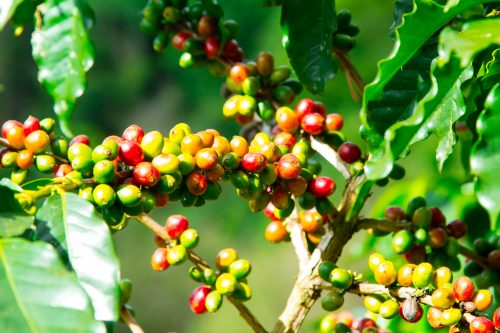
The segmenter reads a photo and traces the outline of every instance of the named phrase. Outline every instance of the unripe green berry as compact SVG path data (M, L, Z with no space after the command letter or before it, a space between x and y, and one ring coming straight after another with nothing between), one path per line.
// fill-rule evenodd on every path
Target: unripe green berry
M105 184L109 184L114 182L116 178L115 173L115 167L113 162L111 161L105 160L101 160L95 164L93 168L93 172L94 180L98 183Z
M138 205L141 201L142 195L141 191L137 186L130 184L126 184L128 185L121 185L116 192L118 201L124 206L126 207L130 207Z
M106 184L99 184L94 188L93 193L93 198L95 203L100 207L109 207L109 206L113 205L116 199L116 194L113 188L110 186Z
M168 261L170 265L178 265L186 261L188 257L188 255L187 251L185 247L181 245L176 245L169 249L168 253L167 254L167 261Z

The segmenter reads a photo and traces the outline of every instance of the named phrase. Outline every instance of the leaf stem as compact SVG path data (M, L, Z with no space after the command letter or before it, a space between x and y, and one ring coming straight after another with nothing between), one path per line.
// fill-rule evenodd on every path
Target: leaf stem
M311 139L311 147L321 155L333 166L340 172L345 179L350 179L351 175L347 167L342 161L336 151L330 146L319 139L311 135L310 141Z
M299 266L299 270L302 271L304 270L310 258L310 257L304 232L299 222L297 207L295 207L291 215L285 220L290 234L291 242L296 254Z
M121 318L129 328L132 333L144 333L144 331L141 326L140 326L132 315L128 310L126 306L122 306L121 308L120 315Z

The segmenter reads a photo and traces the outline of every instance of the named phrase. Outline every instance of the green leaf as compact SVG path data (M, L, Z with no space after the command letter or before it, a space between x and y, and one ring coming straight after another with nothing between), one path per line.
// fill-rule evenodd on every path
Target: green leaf
M500 48L494 51L492 55L493 59L486 64L486 72L481 79L482 84L484 89L488 90L492 88L497 82L500 82Z
M2 30L15 12L16 8L25 0L2 0L0 3L0 31Z
M14 194L21 192L22 188L18 185L14 183L8 178L4 178L0 180L0 213L9 212L23 212L23 210L16 199Z
M466 70L463 71L459 78L442 99L434 111L425 124L423 124L416 138L412 140L411 144L426 139L432 132L439 139L438 146L436 153L436 158L438 162L438 168L441 173L445 161L452 152L456 141L456 137L454 129L454 125L459 118L466 113L466 106L464 97L461 88L462 83L472 77L473 73L473 69L470 65ZM440 81L440 78L435 79Z
M91 299L95 312L96 319L110 321L118 320L120 294L119 289L119 261L117 257L110 231L105 222L97 215L92 204L72 193L61 192L48 198L36 215L37 223L37 239L48 241L60 250L64 251L63 256L67 256L68 261Z
M22 185L22 189L25 190L37 190L41 187L54 183L54 179L48 178L39 178L26 183Z
M316 0L312 1L298 0L285 0L282 6L281 21L282 33L283 37L282 41L285 48L291 65L297 76L307 89L314 93L319 93L323 92L326 81L334 77L337 69L333 57L333 51L332 36L336 29L336 19L333 0Z
M87 296L79 284L73 273L67 271L53 248L48 244L41 242L30 242L18 238L0 240L0 289L2 293L0 300L1 317L0 332L39 333L72 333L76 332L87 333L106 332L104 325L93 318L91 306Z
M33 216L17 213L6 212L2 212L0 215L0 238L5 238L12 237L20 235L33 224L34 220Z
M41 4L38 8L42 15L42 22L37 22L32 38L33 56L39 68L38 79L54 99L54 110L58 117L62 131L67 136L72 136L69 126L69 122L75 106L76 99L83 94L86 84L86 78L85 73L92 67L94 59L94 51L86 29L85 18L79 6L80 1L74 0L49 0Z
M475 191L481 205L487 209L490 214L494 230L496 227L496 223L500 208L498 204L498 199L500 196L500 179L498 176L498 171L500 167L500 83L497 84L488 95L485 105L485 109L481 114L477 122L477 131L479 135L479 139L473 147L471 154L471 173L476 176L475 181Z
M439 59L433 63L431 71L432 87L426 95L419 101L410 117L390 125L384 132L383 140L373 139L369 129L365 127L362 132L370 145L370 156L365 166L365 171L369 179L385 178L392 168L394 160L402 156L407 150L411 143L419 140L417 133L434 112L442 106L444 98L464 80L471 76L469 67L472 61L472 57L489 46L500 42L500 34L494 33L500 23L499 19L487 19L474 21L464 24L462 32L457 32L450 27L444 29L440 35L439 44ZM381 133L379 125L376 133ZM372 119L368 117L364 120Z
M413 0L397 0L395 1L394 10L394 17L393 22L390 28L389 29L389 35L392 39L396 37L395 32L396 28L402 23L402 19L403 15L412 11L413 9Z
M390 55L379 62L377 75L374 81L366 86L361 113L362 126L361 135L367 142L371 162L381 160L384 167L380 174L375 174L370 168L366 169L368 178L373 179L384 178L392 169L391 158L385 155L385 148L384 136L387 129L399 121L407 119L414 113L419 91L426 91L415 84L414 72L411 76L409 82L405 82L404 73L400 70L408 65L411 59L419 68L423 68L415 56L424 52L431 37L444 25L460 12L470 7L486 2L486 0L464 0L445 11L445 7L433 1L423 0L417 0L411 12L403 15L402 23L396 30L396 40L395 45ZM403 85L398 89L397 83L390 80L399 75L398 81ZM387 101L387 97L394 97ZM427 75L420 72L420 75Z

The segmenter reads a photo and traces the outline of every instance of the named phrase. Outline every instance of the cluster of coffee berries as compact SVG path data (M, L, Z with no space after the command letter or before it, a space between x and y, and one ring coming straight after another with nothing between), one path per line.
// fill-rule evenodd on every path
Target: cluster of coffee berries
M189 304L192 311L196 314L201 314L207 312L214 313L221 308L223 300L223 296L230 297L241 302L247 301L251 298L252 293L246 279L251 271L251 265L249 261L245 259L239 259L238 253L233 248L227 248L220 251L217 255L215 260L215 264L218 270L215 271L209 268L201 268L197 266L193 266L190 270L190 276L197 282L203 283L203 285L196 288L192 293L189 299Z
M225 103L223 109L223 114L226 119L236 119L238 123L243 125L251 122L256 114L266 122L272 122L275 116L275 107L271 101L273 101L280 105L290 105L293 101L296 95L300 94L303 88L302 84L296 78L290 78L292 71L288 66L275 66L273 56L268 52L261 52L257 57L255 61L239 62L231 66L230 70L225 82L228 96L232 95Z
M318 274L323 280L330 283L335 289L323 294L321 300L321 305L324 310L329 311L334 311L342 307L344 300L344 296L345 290L351 287L355 279L360 277L355 275L352 271L337 267L335 264L329 261L323 261L318 268Z
M54 138L53 132L55 125L55 121L51 118L47 118L40 121L37 118L30 116L22 123L15 120L9 120L2 125L2 135L7 141L9 147L0 148L0 167L11 169L11 178L15 183L20 184L27 180L29 175L29 171L33 166L39 171L43 173L50 173L54 171L58 163L57 157L50 153L51 143Z
M197 230L189 228L189 222L187 218L181 215L172 215L167 218L165 225L165 229L170 239L169 239L168 243L161 239L155 236L155 241L159 246L153 253L151 260L152 268L156 271L162 271L167 269L171 265L178 265L186 261L188 257L188 251L196 247L199 241L199 235Z
M349 51L354 47L355 43L354 37L359 33L359 29L356 25L351 22L351 12L347 9L342 9L337 12L337 30L333 36L333 43L334 47L341 50L345 52Z
M130 125L121 136L109 136L92 149L88 137L80 135L69 142L62 137L52 136L53 122L50 129L43 127L30 132L30 128L39 128L40 122L31 116L27 126L12 120L3 125L3 132L9 147L2 150L2 166L14 169L12 178L21 183L27 178L19 179L18 170L28 170L34 163L41 172L54 172L55 176L79 184L80 196L94 203L111 226L118 228L123 227L126 215L133 216L150 211L155 207L163 207L170 201L179 201L186 207L203 205L205 201L217 199L222 191L219 182L223 179L230 180L237 190L237 195L248 201L250 209L255 212L263 211L270 202L274 205L277 218L283 219L290 215L295 205L292 195L300 199L301 205L310 209L314 207L325 216L333 207L327 197L335 191L335 183L330 178L319 176L303 166L307 166L308 143L304 141L296 142L292 139L273 142L266 133L258 133L250 143L242 136L234 136L230 141L213 129L193 133L188 125L183 123L175 125L166 138L158 131L145 132L140 126ZM294 142L292 153L288 153L290 142ZM315 166L311 161L311 169Z
M393 234L392 243L392 247L395 252L403 255L408 262L417 264L425 261L429 261L435 266L447 265L455 271L460 270L460 263L457 257L459 250L459 245L457 240L465 235L467 230L466 224L462 221L456 220L446 224L446 220L441 210L437 207L427 208L426 200L421 197L415 197L409 203L405 212L402 208L395 206L386 207L385 214L386 219L390 222L403 222L407 221L412 223L411 228L403 229L398 231Z
M211 2L180 0L149 0L143 11L143 18L141 22L141 28L145 33L154 36L153 47L158 52L164 51L171 40L173 47L183 52L178 63L183 68L188 68L198 65L208 65L214 75L225 75L227 70L224 62L231 63L242 61L244 56L243 51L233 38L239 29L238 24L232 20L222 20L223 11L220 6Z
M484 332L494 333L495 329L492 322L488 319L477 315L487 310L493 302L493 295L488 289L481 289L476 291L471 279L465 276L457 278L453 285L453 274L449 267L443 266L436 269L428 262L424 262L417 265L413 264L405 264L397 270L394 264L384 258L381 254L376 253L369 256L369 266L377 283L386 286L397 285L401 287L416 288L423 291L421 296L428 295L429 300L425 303L432 306L427 313L427 320L433 328L449 327L458 328L467 327L474 333ZM370 295L365 297L364 304L367 309L383 318L388 319L398 314L405 320L409 322L418 322L422 317L424 312L416 297L408 296L401 302L400 296ZM474 329L478 321L489 324L492 329L483 331ZM469 322L464 314L468 313L477 317Z
M387 333L388 331L382 328L379 328L377 324L373 319L365 317L361 318L356 318L348 311L341 311L337 313L336 312L330 313L324 316L320 322L318 330L319 333Z
M464 269L465 274L472 277L476 277L476 283L482 286L486 286L490 283L495 284L500 278L500 235L493 234L483 238L476 238L473 243L474 249L478 257L482 258L483 263L487 264L487 266L478 264L476 261L470 260L466 261Z

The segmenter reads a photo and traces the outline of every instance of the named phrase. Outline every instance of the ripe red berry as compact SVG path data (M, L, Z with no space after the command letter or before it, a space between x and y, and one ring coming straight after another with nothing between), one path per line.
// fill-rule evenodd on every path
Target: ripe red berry
M185 42L189 39L191 38L191 34L186 32L185 32L182 31L177 33L173 36L172 41L173 47L180 51L183 51L185 48Z
M469 326L470 332L471 333L495 333L495 328L492 322L488 319L484 317L476 317L476 318L472 320Z
M217 24L215 18L211 16L203 16L199 21L197 26L199 34L204 37L209 37L215 34L217 30Z
M233 39L229 39L224 45L222 51L222 56L233 62L239 62L243 60L243 56L244 56L243 52L238 43L238 42Z
M170 266L167 257L168 250L165 248L157 248L153 253L151 259L151 264L152 268L156 271L161 271L165 270Z
M453 286L455 298L460 301L465 302L470 301L473 297L475 289L474 285L471 279L467 277L463 276L464 277L460 277L454 282Z
M189 304L192 311L196 314L202 314L206 312L205 302L207 295L211 292L211 288L207 286L198 286L192 293L189 299Z
M71 146L77 143L81 143L85 145L90 146L91 144L89 137L86 135L81 134L76 136L70 141L69 146Z
M433 248L441 248L445 246L448 240L448 236L445 229L443 228L433 228L428 231L429 240L428 241L429 245Z
M425 246L414 246L411 250L403 254L403 258L409 263L415 264L419 264L425 261L427 256L425 248Z
M309 184L309 189L312 194L320 198L327 197L332 194L333 194L336 188L336 183L330 178L325 176L321 176L312 180Z
M398 222L405 219L406 215L405 211L401 208L397 206L391 206L387 207L384 214L386 219L389 221L394 222Z
M271 203L273 202L269 202L265 209L263 211L266 216L270 219L274 221L279 221L279 219L274 213L275 206Z
M31 133L37 130L40 130L40 124L39 120L35 117L31 116L29 116L25 121L23 125L24 133L25 136L27 136Z
M220 41L218 38L214 37L210 37L205 41L204 46L205 54L206 52L207 57L212 58L217 56L219 52L221 45Z
M283 155L280 159L278 163L278 175L283 179L291 179L295 178L299 176L302 170L301 164L299 160L295 155L290 153L290 154Z
M141 147L137 142L126 140L119 143L119 157L121 161L128 165L133 166L137 165L144 160L144 154Z
M314 103L314 107L313 111L316 113L318 113L324 117L326 116L326 106L322 103L318 101L315 101Z
M306 115L302 118L301 125L302 129L307 133L314 135L320 134L324 130L325 118L321 115L317 113L311 113Z
M195 195L201 195L207 191L208 185L206 177L204 175L197 171L190 173L186 180L186 186L189 191L190 192Z
M156 185L159 181L161 177L160 172L155 168L151 162L141 162L136 165L134 169L134 178L138 183L142 185L151 187Z
M249 70L245 64L241 63L237 63L231 67L229 74L231 78L235 83L240 84L250 75Z
M266 157L261 153L256 152L254 153L247 153L243 158L241 164L244 169L245 170L249 172L257 173L261 171L265 168L267 161Z
M492 317L495 328L500 329L500 307L496 308L495 312L494 312Z
M344 162L349 163L353 163L357 161L361 158L362 153L359 147L359 146L354 143L350 142L345 142L340 145L338 149L338 153L340 157Z
M65 176L66 175L72 171L73 171L73 168L68 164L62 164L58 166L55 172L55 176L56 178Z
M314 112L314 102L313 100L308 98L303 98L305 99L300 100L295 107L295 110L299 120L300 123L304 117L305 116Z
M326 117L326 129L329 131L339 131L342 129L343 125L343 118L340 114L332 113L333 114L328 114Z
M375 321L369 318L362 318L358 320L357 320L353 328L354 328L360 331L364 331L362 330L369 327L377 327L377 325Z
M139 126L134 124L126 128L122 134L123 139L135 142L139 144L141 143L143 138L145 134L143 129Z
M189 228L189 222L187 218L181 215L172 215L167 218L165 225L166 230L170 238L176 239L179 238L182 233Z
M275 118L278 126L282 130L286 132L293 133L297 130L300 124L297 114L291 109L287 107L280 107L276 112Z
M294 135L290 133L286 132L281 132L277 135L276 135L273 141L276 145L280 146L281 145L285 146L290 149L292 149L292 148L296 142L296 139Z
M432 214L432 218L430 226L431 228L434 227L441 227L445 226L446 219L441 210L437 207L432 207L431 210Z
M462 237L466 234L467 230L467 225L462 221L458 220L454 220L447 225L446 226L447 231L449 235L449 236L453 237L457 239Z
M5 138L7 138L7 133L11 127L18 127L23 128L23 133L24 131L23 124L18 121L14 120L9 120L5 122L4 122L2 126L2 136Z

